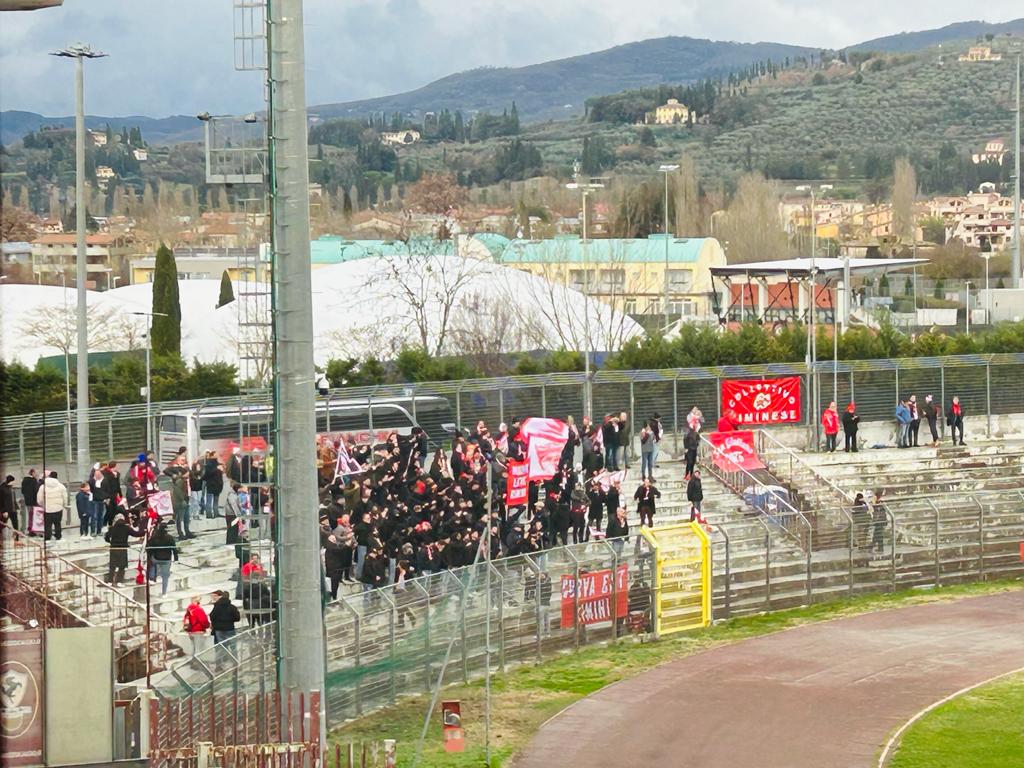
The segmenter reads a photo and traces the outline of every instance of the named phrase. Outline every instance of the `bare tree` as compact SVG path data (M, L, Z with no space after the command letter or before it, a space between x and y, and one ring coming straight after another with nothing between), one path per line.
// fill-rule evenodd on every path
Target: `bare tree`
M779 196L774 186L759 172L747 174L740 178L735 194L719 223L719 239L728 242L728 259L730 263L743 263L757 261L782 259L788 256L788 239L782 223L779 206Z
M77 310L75 305L69 302L65 305L55 304L38 307L27 313L20 326L21 334L43 347L57 348L64 355L70 354L77 349ZM89 330L89 346L92 351L112 351L125 348L121 345L122 339L113 321L117 314L114 310L93 305L87 307L87 318Z
M687 237L702 236L705 231L699 188L699 182L696 164L691 156L684 154L679 161L679 168L672 180L673 184L674 199L675 235Z
M893 187L892 196L892 223L893 233L899 243L909 242L915 235L914 206L917 189L916 175L913 167L906 157L897 157L894 163Z
M437 243L432 239L419 240L410 238L403 251L382 257L386 281L384 285L365 285L378 293L383 290L385 297L404 309L409 334L417 338L422 349L430 355L439 355L445 350L451 323L464 291L481 269L481 261L435 253ZM367 279L376 283L381 279L377 273Z

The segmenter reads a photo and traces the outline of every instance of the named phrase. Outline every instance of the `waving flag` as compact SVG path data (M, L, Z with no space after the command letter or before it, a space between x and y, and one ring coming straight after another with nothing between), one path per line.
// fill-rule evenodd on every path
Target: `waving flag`
M548 479L554 476L558 470L562 451L568 438L568 426L565 422L551 418L528 418L523 421L517 438L526 445L530 480Z

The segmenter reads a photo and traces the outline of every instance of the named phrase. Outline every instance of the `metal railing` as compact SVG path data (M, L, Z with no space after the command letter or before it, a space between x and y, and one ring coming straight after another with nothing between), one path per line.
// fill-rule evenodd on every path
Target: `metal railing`
M436 441L443 437L442 423L472 424L480 418L494 424L522 416L582 416L587 386L592 392L593 416L625 410L630 416L634 438L642 422L658 411L666 433L661 447L678 454L687 411L696 404L710 421L720 416L720 384L722 379L801 375L803 424L815 430L820 412L834 396L841 402L856 400L862 421L890 420L897 397L911 392L933 394L944 404L956 393L966 405L969 416L987 417L984 431L991 432L994 416L1024 412L1024 353L852 361L818 361L813 374L818 380L819 403L811 402L808 370L802 362L744 366L629 371L599 370L588 381L583 373L571 373L332 389L330 398L364 399L369 403L386 398L436 396L447 399L449 413L417 413L413 405L413 415ZM49 464L73 454L66 444L76 436L73 424L69 434L65 411L4 417L0 422L0 461L3 471L24 473L29 466L39 466L45 449ZM146 407L142 404L90 409L90 455L107 460L137 455L145 445ZM154 421L166 411L238 405L238 396L152 404ZM247 395L249 405L270 405L269 392ZM369 420L358 429L369 429Z

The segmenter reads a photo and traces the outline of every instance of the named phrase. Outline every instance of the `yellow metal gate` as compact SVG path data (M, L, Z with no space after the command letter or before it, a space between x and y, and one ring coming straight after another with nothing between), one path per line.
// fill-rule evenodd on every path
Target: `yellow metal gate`
M680 525L641 529L641 533L655 551L655 632L657 636L707 626L711 619L711 564L710 541L703 527L695 522Z

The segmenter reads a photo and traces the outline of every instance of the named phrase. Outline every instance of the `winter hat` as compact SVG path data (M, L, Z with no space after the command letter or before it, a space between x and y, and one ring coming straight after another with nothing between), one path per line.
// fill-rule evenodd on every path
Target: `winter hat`
M146 463L146 457L145 453L140 453L137 458L138 462L142 463Z

